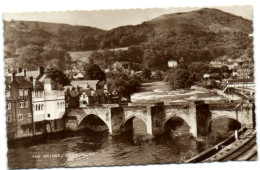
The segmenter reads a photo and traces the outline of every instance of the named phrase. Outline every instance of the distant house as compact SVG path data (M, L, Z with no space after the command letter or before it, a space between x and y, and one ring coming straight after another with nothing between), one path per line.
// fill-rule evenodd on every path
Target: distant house
M112 90L112 89L108 90L107 85L103 83L101 83L97 80L83 80L81 81L72 81L70 86L66 86L64 87L66 92L66 108L70 109L75 108L83 108L89 106L103 104L119 104L121 99L119 95L116 90ZM101 85L98 84L100 83Z
M206 74L203 75L204 80L205 79L209 79L210 77L210 75L206 73Z
M169 60L171 61L168 61L168 67L173 68L171 67L176 67L178 65L177 61L173 60Z
M221 61L211 61L210 64L214 67L218 67L218 68L224 65L223 64Z
M228 62L232 63L234 60L230 58L228 58Z
M74 79L83 80L84 79L84 75L80 72L78 73L74 73L73 77Z

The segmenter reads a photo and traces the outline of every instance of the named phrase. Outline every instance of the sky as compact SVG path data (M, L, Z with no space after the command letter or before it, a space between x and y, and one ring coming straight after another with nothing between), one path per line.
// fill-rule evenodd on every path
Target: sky
M117 10L104 10L82 11L74 11L36 12L12 13L4 13L3 19L9 21L13 19L14 20L40 21L46 22L59 23L64 23L72 25L81 25L95 27L107 30L120 26L127 25L133 25L140 24L145 21L153 19L161 15L166 14L180 12L187 12L200 9L204 7L179 7L177 8L172 7L168 8L155 8L139 9ZM253 15L253 11L252 6L248 5L243 6L225 6L213 7L221 10L227 12L235 14L243 17L247 19L252 19Z

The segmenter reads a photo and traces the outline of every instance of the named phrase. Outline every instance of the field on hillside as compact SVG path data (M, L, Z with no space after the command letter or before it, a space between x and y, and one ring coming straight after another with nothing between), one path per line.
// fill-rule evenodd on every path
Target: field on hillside
M89 56L95 51L71 51L73 52L69 52L69 53L71 57L72 61L78 61L88 63L89 61ZM113 49L113 51L122 50L127 50L128 48L129 47L125 47L121 48L118 48L108 49L112 51ZM99 50L97 51L101 51L103 50Z
M75 52L69 52L69 53L71 57L72 61L79 61L87 63L89 62L89 57L93 51L79 51Z

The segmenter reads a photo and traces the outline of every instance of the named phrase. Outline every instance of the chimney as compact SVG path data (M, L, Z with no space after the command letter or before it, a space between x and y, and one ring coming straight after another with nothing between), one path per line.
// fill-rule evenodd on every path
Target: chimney
M35 89L36 81L36 79L33 79L33 76L32 78L33 84L33 89Z
M17 68L17 74L21 73L22 72L22 68Z
M45 68L41 66L40 68L39 66L39 70L40 74L44 74L45 69L43 69Z
M26 75L27 69L24 69L24 77L26 77Z
M16 77L15 76L16 73L13 72L11 78L11 82L15 81Z

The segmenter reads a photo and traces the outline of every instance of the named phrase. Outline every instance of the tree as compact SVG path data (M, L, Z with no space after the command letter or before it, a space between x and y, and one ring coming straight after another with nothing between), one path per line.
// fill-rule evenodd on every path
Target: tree
M160 70L156 70L154 75L155 79L160 80L162 79L162 72Z
M176 89L185 88L190 86L189 77L189 73L187 69L181 68L180 67L176 69L173 73L173 74L170 75L169 83L170 83L172 89Z
M46 72L47 77L51 78L56 84L56 87L59 83L60 84L64 86L70 84L70 80L68 78L62 71L57 69L58 68L48 68Z
M105 80L106 78L105 73L101 70L99 66L95 64L87 64L85 67L85 78L92 80Z
M142 69L142 76L145 80L149 80L151 77L151 70L148 68L146 67Z
M117 72L113 74L113 77L111 77L109 82L108 83L109 87L116 90L120 95L125 97L130 98L131 94L138 91L141 84L141 80L138 76L134 74L135 75L130 75L124 72Z
M221 74L222 73L229 72L229 70L228 66L224 65L220 67Z

